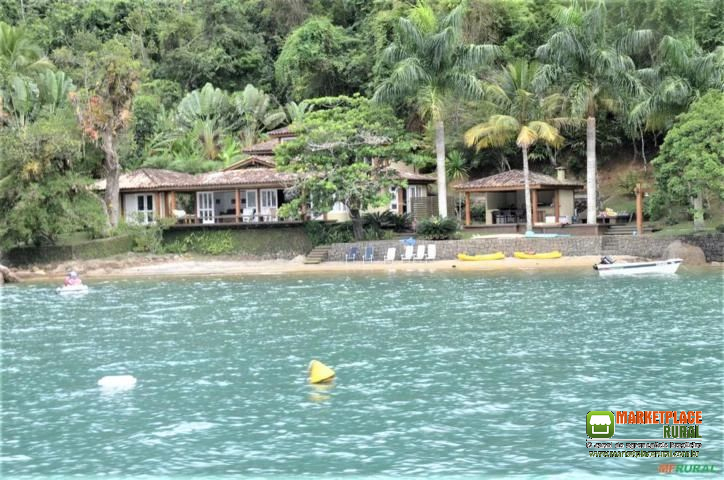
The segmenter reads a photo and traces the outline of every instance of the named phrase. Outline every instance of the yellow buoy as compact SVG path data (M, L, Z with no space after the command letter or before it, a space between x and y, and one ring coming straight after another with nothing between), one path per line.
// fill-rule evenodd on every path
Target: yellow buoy
M335 376L335 372L330 368L317 360L312 360L309 365L308 371L309 373L309 382L314 384L319 383L331 382Z

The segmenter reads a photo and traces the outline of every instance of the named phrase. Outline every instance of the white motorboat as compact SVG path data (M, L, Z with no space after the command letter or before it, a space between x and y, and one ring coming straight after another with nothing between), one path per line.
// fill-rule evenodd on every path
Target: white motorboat
M62 287L58 287L55 291L59 294L66 295L75 295L88 293L89 290L87 285L82 284L80 285L67 285Z
M594 265L593 268L598 271L601 277L617 275L652 274L675 274L679 266L682 264L683 260L678 258L656 261L624 263L616 263L609 257L603 257L601 263Z

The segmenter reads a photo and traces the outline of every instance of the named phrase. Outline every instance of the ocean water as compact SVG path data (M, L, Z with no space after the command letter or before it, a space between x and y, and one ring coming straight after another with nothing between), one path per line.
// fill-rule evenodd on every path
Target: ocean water
M294 276L175 280L136 280L90 283L91 293L74 299L58 296L51 285L23 285L0 288L2 357L0 473L4 476L211 477L441 477L548 476L565 478L657 475L659 463L714 465L721 473L724 448L724 373L723 280L720 272L686 272L667 277L601 279L591 273L428 273L309 277ZM585 418L590 410L702 410L700 458L590 458L586 447ZM306 365L314 357L336 369L337 379L332 386L314 387L306 383ZM616 438L662 438L661 425L617 426ZM138 381L133 389L108 391L96 384L107 375L134 375Z

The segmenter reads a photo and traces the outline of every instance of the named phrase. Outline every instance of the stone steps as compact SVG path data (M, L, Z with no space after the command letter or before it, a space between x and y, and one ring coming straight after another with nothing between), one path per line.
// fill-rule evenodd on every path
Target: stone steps
M604 234L605 235L625 235L632 236L637 230L635 225L610 225ZM653 231L652 227L645 226L647 227L643 227L643 233L645 234L652 233Z
M328 254L331 247L328 245L321 245L316 247L305 256L304 264L320 264L328 258Z

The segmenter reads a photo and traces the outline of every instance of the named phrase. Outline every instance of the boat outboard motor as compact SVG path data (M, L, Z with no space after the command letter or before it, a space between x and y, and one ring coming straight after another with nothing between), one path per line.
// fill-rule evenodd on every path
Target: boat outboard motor
M602 256L600 262L602 264L611 264L615 263L615 261L612 257L608 256Z

